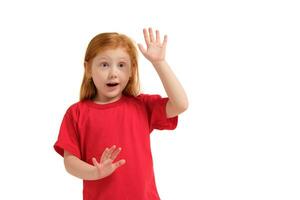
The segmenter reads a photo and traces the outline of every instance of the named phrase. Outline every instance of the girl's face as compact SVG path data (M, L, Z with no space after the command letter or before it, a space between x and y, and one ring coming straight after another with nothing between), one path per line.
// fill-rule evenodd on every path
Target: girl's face
M91 71L91 75L94 83L97 89L97 95L94 101L101 103L108 103L116 101L120 99L122 95L122 92L126 86L128 82L131 75L131 65L130 58L127 52L122 48L117 48L115 49L111 49L98 53L92 61Z

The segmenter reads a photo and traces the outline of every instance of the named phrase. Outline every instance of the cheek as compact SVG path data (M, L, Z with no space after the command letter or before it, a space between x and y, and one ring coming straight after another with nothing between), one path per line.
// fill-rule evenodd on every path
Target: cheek
M93 79L94 83L96 86L100 86L104 84L103 83L105 82L104 76L103 78L103 75L97 74L93 74Z
M130 74L128 71L122 73L122 78L124 82L126 81L127 82L129 80Z

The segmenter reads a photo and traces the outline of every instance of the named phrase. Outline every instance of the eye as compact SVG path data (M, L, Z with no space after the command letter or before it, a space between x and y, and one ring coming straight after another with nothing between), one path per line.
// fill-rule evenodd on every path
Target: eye
M121 67L121 68L125 66L125 63L119 63L119 67Z
M99 66L104 67L108 67L110 65L106 62L103 62L99 64L101 65Z

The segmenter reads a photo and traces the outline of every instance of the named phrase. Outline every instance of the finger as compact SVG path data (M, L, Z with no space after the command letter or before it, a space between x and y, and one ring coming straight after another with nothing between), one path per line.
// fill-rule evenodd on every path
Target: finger
M155 41L153 33L152 28L149 28L149 30L150 42L154 42Z
M147 31L144 27L143 31L145 42L148 48L150 41L149 36Z
M114 145L108 150L107 157L108 158L110 158L113 151L115 150L116 146Z
M160 35L159 30L156 30L156 42L160 44Z
M98 166L98 162L97 162L96 158L93 157L92 160L94 166Z
M107 155L109 148L106 148L102 154L100 159L100 163L101 163L107 159Z
M113 163L113 168L116 169L121 166L125 164L126 162L126 160L122 159L123 160L119 160L118 162Z
M167 38L168 40L167 35L165 35L164 38L162 46L165 48L167 44Z
M144 45L138 44L139 49L142 53L143 54L147 53L146 52L146 49L142 46Z
M117 157L121 150L121 147L118 148L112 153L111 158L113 160L115 160L116 156Z

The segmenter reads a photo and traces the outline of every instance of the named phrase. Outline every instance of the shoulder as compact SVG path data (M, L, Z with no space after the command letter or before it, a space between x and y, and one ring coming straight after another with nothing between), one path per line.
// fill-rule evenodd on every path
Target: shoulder
M159 95L157 94L142 94L144 93L140 94L136 97L138 101L140 101L144 103L147 103L152 102L163 98Z
M146 94L142 93L136 96L126 96L127 103L128 102L132 102L130 103L134 102L140 104L147 104L157 100L162 99L162 97L160 95L156 94Z
M151 110L157 106L163 105L167 102L168 98L163 98L158 94L144 94L142 93L135 97L135 98L138 103Z
M86 105L86 100L82 100L84 101L79 101L72 104L68 107L66 111L66 115L70 115L72 118L77 119L81 112L85 109Z

